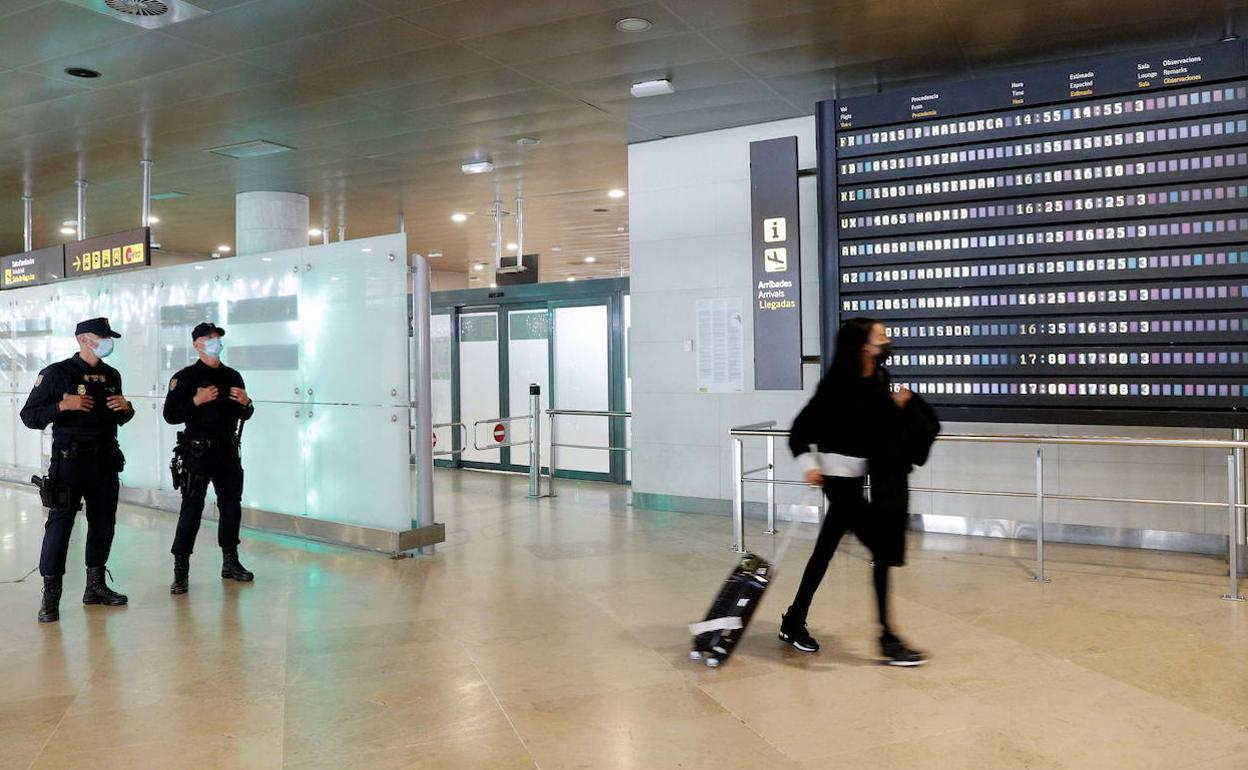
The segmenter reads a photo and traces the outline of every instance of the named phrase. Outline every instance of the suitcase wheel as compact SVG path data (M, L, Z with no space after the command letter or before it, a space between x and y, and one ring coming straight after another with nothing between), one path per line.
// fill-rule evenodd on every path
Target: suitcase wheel
M709 657L705 659L705 664L707 667L714 668L718 667L720 664L720 660L715 657Z

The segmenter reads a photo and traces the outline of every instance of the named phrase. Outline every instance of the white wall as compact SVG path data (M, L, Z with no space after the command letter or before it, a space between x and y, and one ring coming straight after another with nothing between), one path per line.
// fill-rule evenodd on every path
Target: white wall
M786 428L816 383L817 367L806 367L807 393L754 392L752 384L752 317L746 311L746 389L742 394L697 394L696 351L686 353L683 341L694 339L695 304L699 298L740 297L745 308L751 308L751 238L748 142L796 134L799 142L799 168L815 167L815 120L802 118L633 145L629 147L633 387L634 494L643 505L662 495L678 510L719 509L732 497L729 429L736 425L774 419ZM1225 500L1225 455L1215 450L1046 448L1046 488L1054 493L1163 499ZM1007 490L1033 490L1034 448L1022 446L949 444L940 445L928 465L914 473L912 485ZM1216 534L1225 532L1225 511L1213 508L1052 502L1045 511L1050 522ZM800 179L805 354L819 351L816 193L814 177ZM1030 521L1033 502L1002 498L916 494L911 512ZM1229 437L1229 431L968 424L946 425L946 432ZM813 500L802 488L780 489L779 501L811 504ZM797 477L786 448L777 452L780 477ZM746 456L747 469L764 464L760 440ZM763 487L755 486L747 499L763 500Z

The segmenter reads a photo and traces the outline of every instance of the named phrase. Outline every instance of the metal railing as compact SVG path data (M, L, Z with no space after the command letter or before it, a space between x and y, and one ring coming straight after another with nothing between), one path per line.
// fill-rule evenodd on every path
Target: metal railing
M545 411L549 419L550 441L550 454L548 468L546 496L552 497L557 496L554 489L554 480L557 463L558 448L578 449L595 451L622 452L631 453L631 447L625 446L620 447L608 445L604 446L559 443L557 439L557 418L573 416L588 417L598 417L610 419L631 419L633 413L624 411L586 410L568 410L553 409Z
M466 424L462 422L449 422L431 425L435 431L441 428L458 428L460 432L460 449L454 449L454 438L452 438L452 448L446 450L433 452L433 457L460 455L465 451L468 443L468 428Z
M911 491L945 494L1024 498L1035 499L1036 531L1036 570L1032 579L1038 582L1048 582L1044 566L1044 504L1046 500L1171 505L1221 508L1227 509L1228 530L1229 591L1221 598L1237 601L1245 600L1239 589L1239 545L1241 541L1240 511L1248 507L1241 498L1244 456L1248 446L1243 429L1235 429L1233 440L1003 435L981 434L943 434L936 440L943 442L1020 444L1036 444L1034 492L973 490L932 487L912 487ZM1227 449L1227 502L1164 500L1100 496L1063 495L1043 492L1044 460L1042 446L1063 445L1213 449ZM745 535L744 516L746 483L767 484L767 534L776 534L775 488L780 485L809 486L804 480L776 480L775 475L775 440L789 437L789 431L775 429L775 421L742 426L731 429L734 488L733 509L734 551L745 553ZM761 437L767 439L767 465L750 470L744 470L744 438Z

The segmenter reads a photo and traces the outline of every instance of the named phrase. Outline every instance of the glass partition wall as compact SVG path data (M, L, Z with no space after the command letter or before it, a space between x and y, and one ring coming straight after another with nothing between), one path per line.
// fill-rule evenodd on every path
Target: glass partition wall
M436 423L459 423L463 431L451 426L434 430L439 451L456 453L439 455L439 466L527 473L532 461L530 438L530 384L541 386L542 471L549 471L551 432L546 410L623 411L632 403L625 369L628 311L628 279L615 279L562 284L540 284L489 290L474 290L434 293L434 355L443 357L445 368L434 362L434 411ZM571 416L557 418L557 442L604 449L558 448L557 476L626 483L631 465L626 453L604 451L605 447L626 445L628 421L618 418Z

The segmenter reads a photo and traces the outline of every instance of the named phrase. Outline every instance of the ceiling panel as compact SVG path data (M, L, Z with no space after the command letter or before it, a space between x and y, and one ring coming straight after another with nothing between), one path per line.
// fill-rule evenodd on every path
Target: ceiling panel
M462 39L462 45L507 64L517 64L535 59L582 53L605 47L639 42L688 32L688 28L658 2L647 2L627 7L627 15L646 18L654 24L650 31L624 32L616 29L615 24L621 15L620 9L552 20L496 34Z
M323 70L308 79L320 88L344 95L357 95L373 91L379 91L498 67L494 62L453 43L363 63Z
M434 106L488 98L530 89L537 85L535 81L508 68L495 68L364 94L359 97L362 101L384 108L401 111L419 110Z
M605 78L636 73L650 73L678 65L722 59L722 54L698 34L686 33L600 49L592 52L550 58L519 65L517 69L547 82L558 84Z
M237 54L238 59L278 72L302 76L328 69L342 67L394 56L437 45L443 41L438 37L400 19L384 18L365 23L277 43Z
M83 91L83 87L47 78L36 74L15 70L0 72L0 111L55 99Z
M801 114L792 105L779 99L770 99L733 107L724 107L676 112L639 118L635 120L641 126L664 136L672 136L786 118L795 117Z
M60 0L44 3L4 17L0 24L0 67L21 67L136 35L137 28L129 24Z
M43 75L87 88L98 89L111 87L131 80L169 71L192 64L218 58L221 54L212 50L154 32L125 38L90 49L78 51L25 67L24 71ZM69 67L85 67L102 73L102 77L90 79L77 78L66 74L64 70Z
M513 0L453 0L404 16L409 20L435 33L451 39L462 39L496 34L554 22L564 18L593 13L615 8L624 9L641 4L624 0L543 0L539 2L517 2ZM620 17L633 15L626 11L621 11Z
M355 0L256 0L225 10L179 23L166 28L167 33L181 39L227 53L235 53L381 18L384 13Z
M725 59L717 58L712 60L671 66L658 66L649 70L636 70L629 73L591 80L576 81L559 85L560 91L593 104L602 104L629 97L632 84L644 80L666 78L671 80L678 93L685 90L737 83L754 79L742 67Z
M848 5L884 1L880 0L837 0L833 3L826 0L717 0L710 2L703 0L663 0L664 4L677 16L694 28L710 28L735 23L749 22Z

